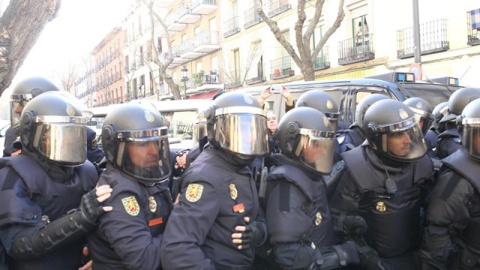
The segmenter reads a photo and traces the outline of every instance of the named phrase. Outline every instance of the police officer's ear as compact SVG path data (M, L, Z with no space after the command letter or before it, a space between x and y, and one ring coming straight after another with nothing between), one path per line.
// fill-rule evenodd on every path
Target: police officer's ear
M289 122L287 126L286 135L287 140L286 141L286 147L288 152L292 154L294 153L294 150L297 146L298 142L299 126L297 122Z
M464 117L462 115L458 115L456 118L456 125L459 132L460 133L464 132L463 131L463 126L462 122Z

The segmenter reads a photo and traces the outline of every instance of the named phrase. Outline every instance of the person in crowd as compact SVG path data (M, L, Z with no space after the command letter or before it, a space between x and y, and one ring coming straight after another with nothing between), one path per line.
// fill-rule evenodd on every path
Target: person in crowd
M424 234L421 255L422 269L480 269L480 181L478 176L480 171L480 99L476 99L468 104L462 111L458 121L462 143L462 148L442 160L443 165L431 195L427 212L427 226Z
M332 170L335 133L329 120L323 113L316 109L307 107L298 107L285 114L280 122L278 132L279 144L282 154L275 154L275 163L269 171L266 201L266 219L270 242L273 248L273 256L275 261L281 269L333 269L352 264L358 264L360 259L354 242L348 242L340 245L334 233L332 217L329 209L324 182L321 179L322 174L328 174Z
M460 115L465 106L472 101L480 97L480 88L461 88L453 93L449 98L448 103L448 114L441 119L440 124L445 126L445 131L438 135L436 153L439 159L443 159L456 151L462 147L461 144L460 135L457 128L456 119L458 115Z
M110 112L105 118L102 129L102 144L107 160L107 165L99 180L99 184L110 185L114 190L107 203L113 206L113 210L100 218L98 228L88 236L88 242L93 263L95 269L161 269L161 263L159 253L163 235L173 204L168 187L161 183L168 180L171 172L170 154L168 140L168 130L161 115L157 111L139 104L122 104Z
M389 99L389 97L385 95L381 94L371 94L361 100L357 105L355 111L355 117L354 121L348 129L341 130L337 132L337 140L339 144L339 154L352 149L360 145L365 141L366 137L363 125L363 118L367 109L373 104L378 101L385 99Z
M438 160L436 153L438 135L445 130L440 126L440 120L447 114L448 106L448 101L446 101L436 105L432 112L433 120L432 124L430 128L425 135L425 139L427 146L427 153L432 159Z
M331 127L335 134L337 130L339 113L338 107L334 99L328 94L320 90L311 90L304 93L297 99L296 107L310 107L318 110L327 116L328 120L330 121ZM337 140L334 140L333 160L334 164L340 160L339 151L339 145Z
M362 145L342 154L346 168L339 186L339 195L334 197L331 206L332 212L340 217L338 224L342 224L345 216L358 215L365 218L368 230L364 234L346 233L342 235L342 239L352 239L358 243L361 250L360 255L362 269L390 269L395 270L416 269L416 254L420 243L422 228L421 212L433 174L433 166L429 157L425 155L426 147L422 132L415 118L415 113L404 103L391 99L377 101L369 107L365 113L363 120L367 140Z
M19 122L20 116L26 104L35 97L45 92L52 91L59 91L58 87L50 81L41 77L30 77L24 79L17 83L12 91L10 98L10 114L11 126L6 130L3 155L5 157L18 154L20 149L14 148L14 143L19 136L20 124Z
M23 151L18 155L0 159L0 199L0 239L5 249L7 266L11 269L77 269L83 265L82 251L87 233L94 229L100 216L106 211L111 211L111 206L103 206L104 201L111 195L112 190L108 184L96 187L98 175L95 168L87 159L86 119L82 115L78 101L59 95L55 92L47 92L36 97L26 104L20 118L20 139Z
M294 103L293 98L290 92L287 88L287 87L283 85L281 86L282 90L281 92L283 99L284 97L286 107L285 112L288 112L289 110L294 108ZM272 95L274 90L273 86L269 86L263 90L258 100L260 104L264 109L265 106L265 101Z
M206 112L208 138L210 146L205 148L196 160L182 176L180 184L180 193L178 201L171 214L164 235L160 251L163 269L250 269L254 261L255 247L263 244L266 240L266 226L260 206L256 187L249 165L255 157L268 154L267 129L266 117L259 102L250 95L237 92L229 92L215 99L213 106Z

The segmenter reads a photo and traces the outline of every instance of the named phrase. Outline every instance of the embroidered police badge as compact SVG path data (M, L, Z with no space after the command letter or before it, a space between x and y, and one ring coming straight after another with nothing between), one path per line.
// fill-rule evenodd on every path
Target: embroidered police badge
M232 200L236 200L238 197L238 191L235 185L235 183L234 185L233 183L229 185L229 188L230 192L229 192L232 199Z
M315 221L315 225L318 226L321 224L323 218L322 217L321 213L319 212L316 213Z
M386 211L386 206L384 202L383 201L379 201L378 203L377 201L376 209L377 211L382 212L382 213Z
M203 190L203 185L197 184L189 184L187 188L187 190L185 194L186 199L190 202L197 202L201 198Z
M155 197L153 196L149 196L149 208L152 213L155 213L157 209L157 202L155 201Z
M140 208L135 196L130 196L121 199L123 205L127 213L132 216L136 216L139 214Z

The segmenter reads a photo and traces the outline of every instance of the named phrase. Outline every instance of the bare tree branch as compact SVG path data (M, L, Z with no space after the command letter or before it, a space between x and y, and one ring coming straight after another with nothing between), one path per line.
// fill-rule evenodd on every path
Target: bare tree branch
M27 56L31 49L35 44L45 25L56 17L61 4L61 0L12 0L0 19L0 95L8 88L17 72Z

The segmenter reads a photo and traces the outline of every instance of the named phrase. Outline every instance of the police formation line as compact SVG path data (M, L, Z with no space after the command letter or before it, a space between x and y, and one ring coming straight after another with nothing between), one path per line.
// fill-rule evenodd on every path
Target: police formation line
M102 150L95 144L95 132L87 129L79 100L58 90L56 86L44 78L29 78L16 85L11 96L11 128L8 133L4 155L0 162L0 269L369 269L480 269L480 110L480 89L465 88L455 91L447 102L433 108L422 98L412 98L402 102L377 94L368 95L358 104L354 122L348 130L337 130L338 110L334 100L324 92L313 90L304 93L294 104L287 88L281 90L288 110L279 122L276 115L263 109L263 102L271 94L267 88L258 100L247 94L232 92L217 96L212 107L198 114L197 146L178 155L169 151L167 124L158 112L137 104L124 104L115 108L105 118L102 129Z

